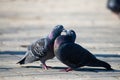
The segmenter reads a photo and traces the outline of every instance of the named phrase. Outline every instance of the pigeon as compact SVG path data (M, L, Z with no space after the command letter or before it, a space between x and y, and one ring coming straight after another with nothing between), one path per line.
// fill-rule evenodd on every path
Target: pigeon
M107 5L108 10L109 9L113 12L117 14L119 14L120 12L120 0L108 0Z
M67 72L80 67L86 66L99 67L103 67L107 69L108 70L113 70L109 64L96 58L93 54L86 49L79 45L80 44L75 43L76 35L76 34L74 30L70 30L66 32L66 35L61 35L56 38L54 45L54 53L55 55L58 59L59 60L64 64L68 66L68 68L64 70Z
M62 25L58 25L56 26L55 26L48 36L44 38L42 38L34 42L30 45L29 44L28 49L24 57L18 62L17 63L21 65L24 64L30 63L40 60L42 64L42 68L46 70L50 67L45 64L46 60L54 58L55 55L54 54L53 47L55 39L60 35L63 30L65 30L63 26Z

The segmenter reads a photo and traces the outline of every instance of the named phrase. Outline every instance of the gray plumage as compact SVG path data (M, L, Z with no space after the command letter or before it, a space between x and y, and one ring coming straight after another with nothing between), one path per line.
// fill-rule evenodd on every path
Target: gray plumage
M63 63L68 66L70 67L64 71L69 71L76 68L84 66L100 67L103 67L107 69L108 70L112 70L111 66L107 63L103 61L99 60L90 52L78 44L75 43L76 35L74 31L72 30L69 31L68 30L66 35L62 35L56 38L54 45L54 52L56 57Z
M18 64L22 65L20 64L32 63L32 62L40 60L43 65L43 68L46 69L49 67L45 64L46 60L51 59L55 56L54 53L53 49L54 41L56 38L57 37L59 36L64 29L65 28L61 25L56 25L58 26L55 26L48 36L45 38L40 39L33 43L29 46L28 45L28 49L25 55L18 63Z

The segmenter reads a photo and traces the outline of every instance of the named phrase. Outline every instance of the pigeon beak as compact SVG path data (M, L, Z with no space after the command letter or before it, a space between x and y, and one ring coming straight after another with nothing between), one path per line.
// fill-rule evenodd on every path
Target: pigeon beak
M63 29L62 33L60 34L62 35L66 35L67 34L67 30Z
M67 34L67 30L65 29L64 28L62 32L66 32Z
M70 35L70 30L67 30L66 34L69 35Z

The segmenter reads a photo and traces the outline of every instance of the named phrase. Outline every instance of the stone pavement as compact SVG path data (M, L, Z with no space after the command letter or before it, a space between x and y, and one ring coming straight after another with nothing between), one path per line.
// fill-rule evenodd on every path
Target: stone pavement
M105 79L114 80L120 80L120 36L119 38L120 32L120 20L117 15L116 15L112 13L108 10L106 8L106 4L107 0L0 0L0 80L54 80L74 80L72 79L79 80L107 80ZM15 63L20 60L21 57L23 57L26 50L27 49L20 46L23 45L28 45L32 42L47 35L55 25L60 24L61 24L65 26L66 29L73 29L77 32L77 37L76 42L90 51L98 58L107 62L111 64L115 71L107 71L102 68L84 67L68 72L62 72L59 70L66 68L66 66L58 61L56 58L52 59L46 62L49 65L53 67L48 70L45 70L41 69L39 61L34 63L28 64L21 66Z

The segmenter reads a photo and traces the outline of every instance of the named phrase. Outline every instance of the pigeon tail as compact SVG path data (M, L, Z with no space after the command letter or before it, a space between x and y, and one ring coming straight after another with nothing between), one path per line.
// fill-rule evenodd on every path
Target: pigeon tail
M112 66L106 62L96 59L92 61L86 66L98 67L103 67L107 69L108 70L114 70L110 67Z
M27 51L25 55L25 56L17 63L21 65L24 64L31 63L35 61L38 61L39 59L39 57L34 56L32 52L28 51Z
M114 70L110 67L112 66L106 62L99 60L98 59L98 64L100 64L100 66L106 68L108 70Z
M19 65L25 64L25 58L24 58L18 62L17 63L17 64L21 64Z

